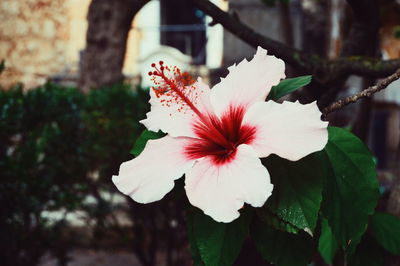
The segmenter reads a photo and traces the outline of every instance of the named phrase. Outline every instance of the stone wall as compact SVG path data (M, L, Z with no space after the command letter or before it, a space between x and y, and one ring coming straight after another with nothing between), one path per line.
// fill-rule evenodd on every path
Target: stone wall
M86 43L87 19L87 12L91 0L0 0L0 60L4 59L6 63L6 69L0 77L0 86L6 88L18 83L23 83L25 88L29 89L44 83L50 78L54 77L64 80L63 84L75 85L78 75L80 56L81 51L85 48ZM136 71L139 43L141 37L137 30L133 30L129 33L127 54L125 59L124 74L131 76Z
M65 1L61 0L2 0L0 4L0 19L1 23L0 32L0 58L5 60L7 69L0 78L0 84L5 87L11 86L17 82L25 83L28 87L34 86L39 83L43 83L47 75L57 73L63 70L66 62L65 53L66 45L69 35L68 28L66 27L67 21Z

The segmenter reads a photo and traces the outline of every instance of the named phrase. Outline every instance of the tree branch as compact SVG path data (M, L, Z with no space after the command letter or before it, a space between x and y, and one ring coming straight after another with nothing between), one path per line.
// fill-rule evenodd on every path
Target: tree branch
M323 109L323 117L325 117L330 113L339 109L340 109L349 104L357 101L360 99L370 97L374 94L384 89L390 84L396 80L400 78L400 67L396 72L384 79L380 81L375 85L370 87L356 94L337 101L333 103L327 107Z
M332 60L327 60L312 54L308 54L262 35L243 23L236 17L222 10L208 0L194 0L197 6L213 19L213 23L219 23L227 30L253 47L261 46L267 49L272 54L282 59L286 62L294 67L301 72L314 74L318 78L331 80L352 74L377 78L384 77L400 68L400 59L390 60L380 60L363 57L343 57Z
M284 60L291 65L307 72L312 64L310 56L305 54L301 51L290 47L282 43L266 37L256 32L252 28L241 22L237 16L236 17L224 11L208 0L194 0L195 4L208 15L212 17L214 25L215 24L219 23L227 30L253 47L261 46L269 50L269 52Z

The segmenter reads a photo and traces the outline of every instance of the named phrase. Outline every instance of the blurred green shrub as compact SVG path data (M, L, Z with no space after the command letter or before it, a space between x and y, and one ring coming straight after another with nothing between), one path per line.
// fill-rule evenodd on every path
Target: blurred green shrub
M393 34L396 39L400 39L400 25L396 25L398 26L395 26L393 30Z
M123 85L94 91L87 95L83 95L75 88L63 88L53 84L47 84L42 87L26 92L20 86L7 90L0 90L0 201L2 205L0 213L0 255L3 265L36 265L44 254L52 254L56 256L60 264L66 264L68 250L75 244L73 236L63 237L67 223L65 215L56 221L51 221L45 214L50 211L60 211L66 214L79 209L89 212L90 216L99 221L97 225L101 227L105 217L110 211L108 204L101 196L101 190L112 189L111 175L116 173L121 162L131 158L129 151L137 137L143 129L137 121L144 117L148 107L148 94L141 90L135 92ZM83 199L89 195L97 198L96 206L84 209ZM96 178L91 177L95 171Z

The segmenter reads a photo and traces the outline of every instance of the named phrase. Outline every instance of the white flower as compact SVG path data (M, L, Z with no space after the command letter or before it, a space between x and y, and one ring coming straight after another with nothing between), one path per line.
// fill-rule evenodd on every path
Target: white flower
M273 154L294 161L316 151L322 150L328 141L327 122L322 122L320 118L321 114L315 102L304 105L297 102L285 102L281 104L265 100L272 87L285 77L283 61L267 54L266 50L259 47L254 57L250 62L246 60L230 67L228 76L211 89L199 79L194 83L186 73L181 73L179 69L164 66L162 61L158 67L153 64L155 71L150 73L157 86L151 90L151 110L142 122L149 130L156 131L161 130L169 135L156 140L149 140L143 152L136 158L122 164L118 176L113 176L113 181L120 191L139 203L149 203L159 200L174 187L174 180L185 174L185 189L190 203L199 208L218 222L230 222L239 217L239 210L246 203L256 207L261 207L271 194L273 189L268 171L261 163L260 158Z

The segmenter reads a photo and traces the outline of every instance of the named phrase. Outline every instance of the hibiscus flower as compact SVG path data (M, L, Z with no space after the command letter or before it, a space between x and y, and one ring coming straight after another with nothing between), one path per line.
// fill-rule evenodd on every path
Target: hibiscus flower
M140 203L148 203L160 200L175 186L173 181L185 175L185 190L190 203L198 208L218 222L230 222L239 217L239 210L246 203L256 207L262 207L273 191L268 171L262 164L260 158L275 154L288 160L295 161L324 148L327 142L327 123L320 120L321 113L315 102L303 105L298 102L283 102L265 101L272 87L285 78L283 61L273 56L267 55L267 51L259 47L252 61L245 60L228 68L229 74L211 89L199 78L195 83L187 73L182 73L179 69L166 66L160 61L159 66L153 65L154 71L149 73L156 85L150 92L151 111L147 114L147 118L141 121L149 130L156 132L160 130L168 134L163 138L148 141L143 152L136 158L123 163L120 167L119 174L111 179L120 191Z

